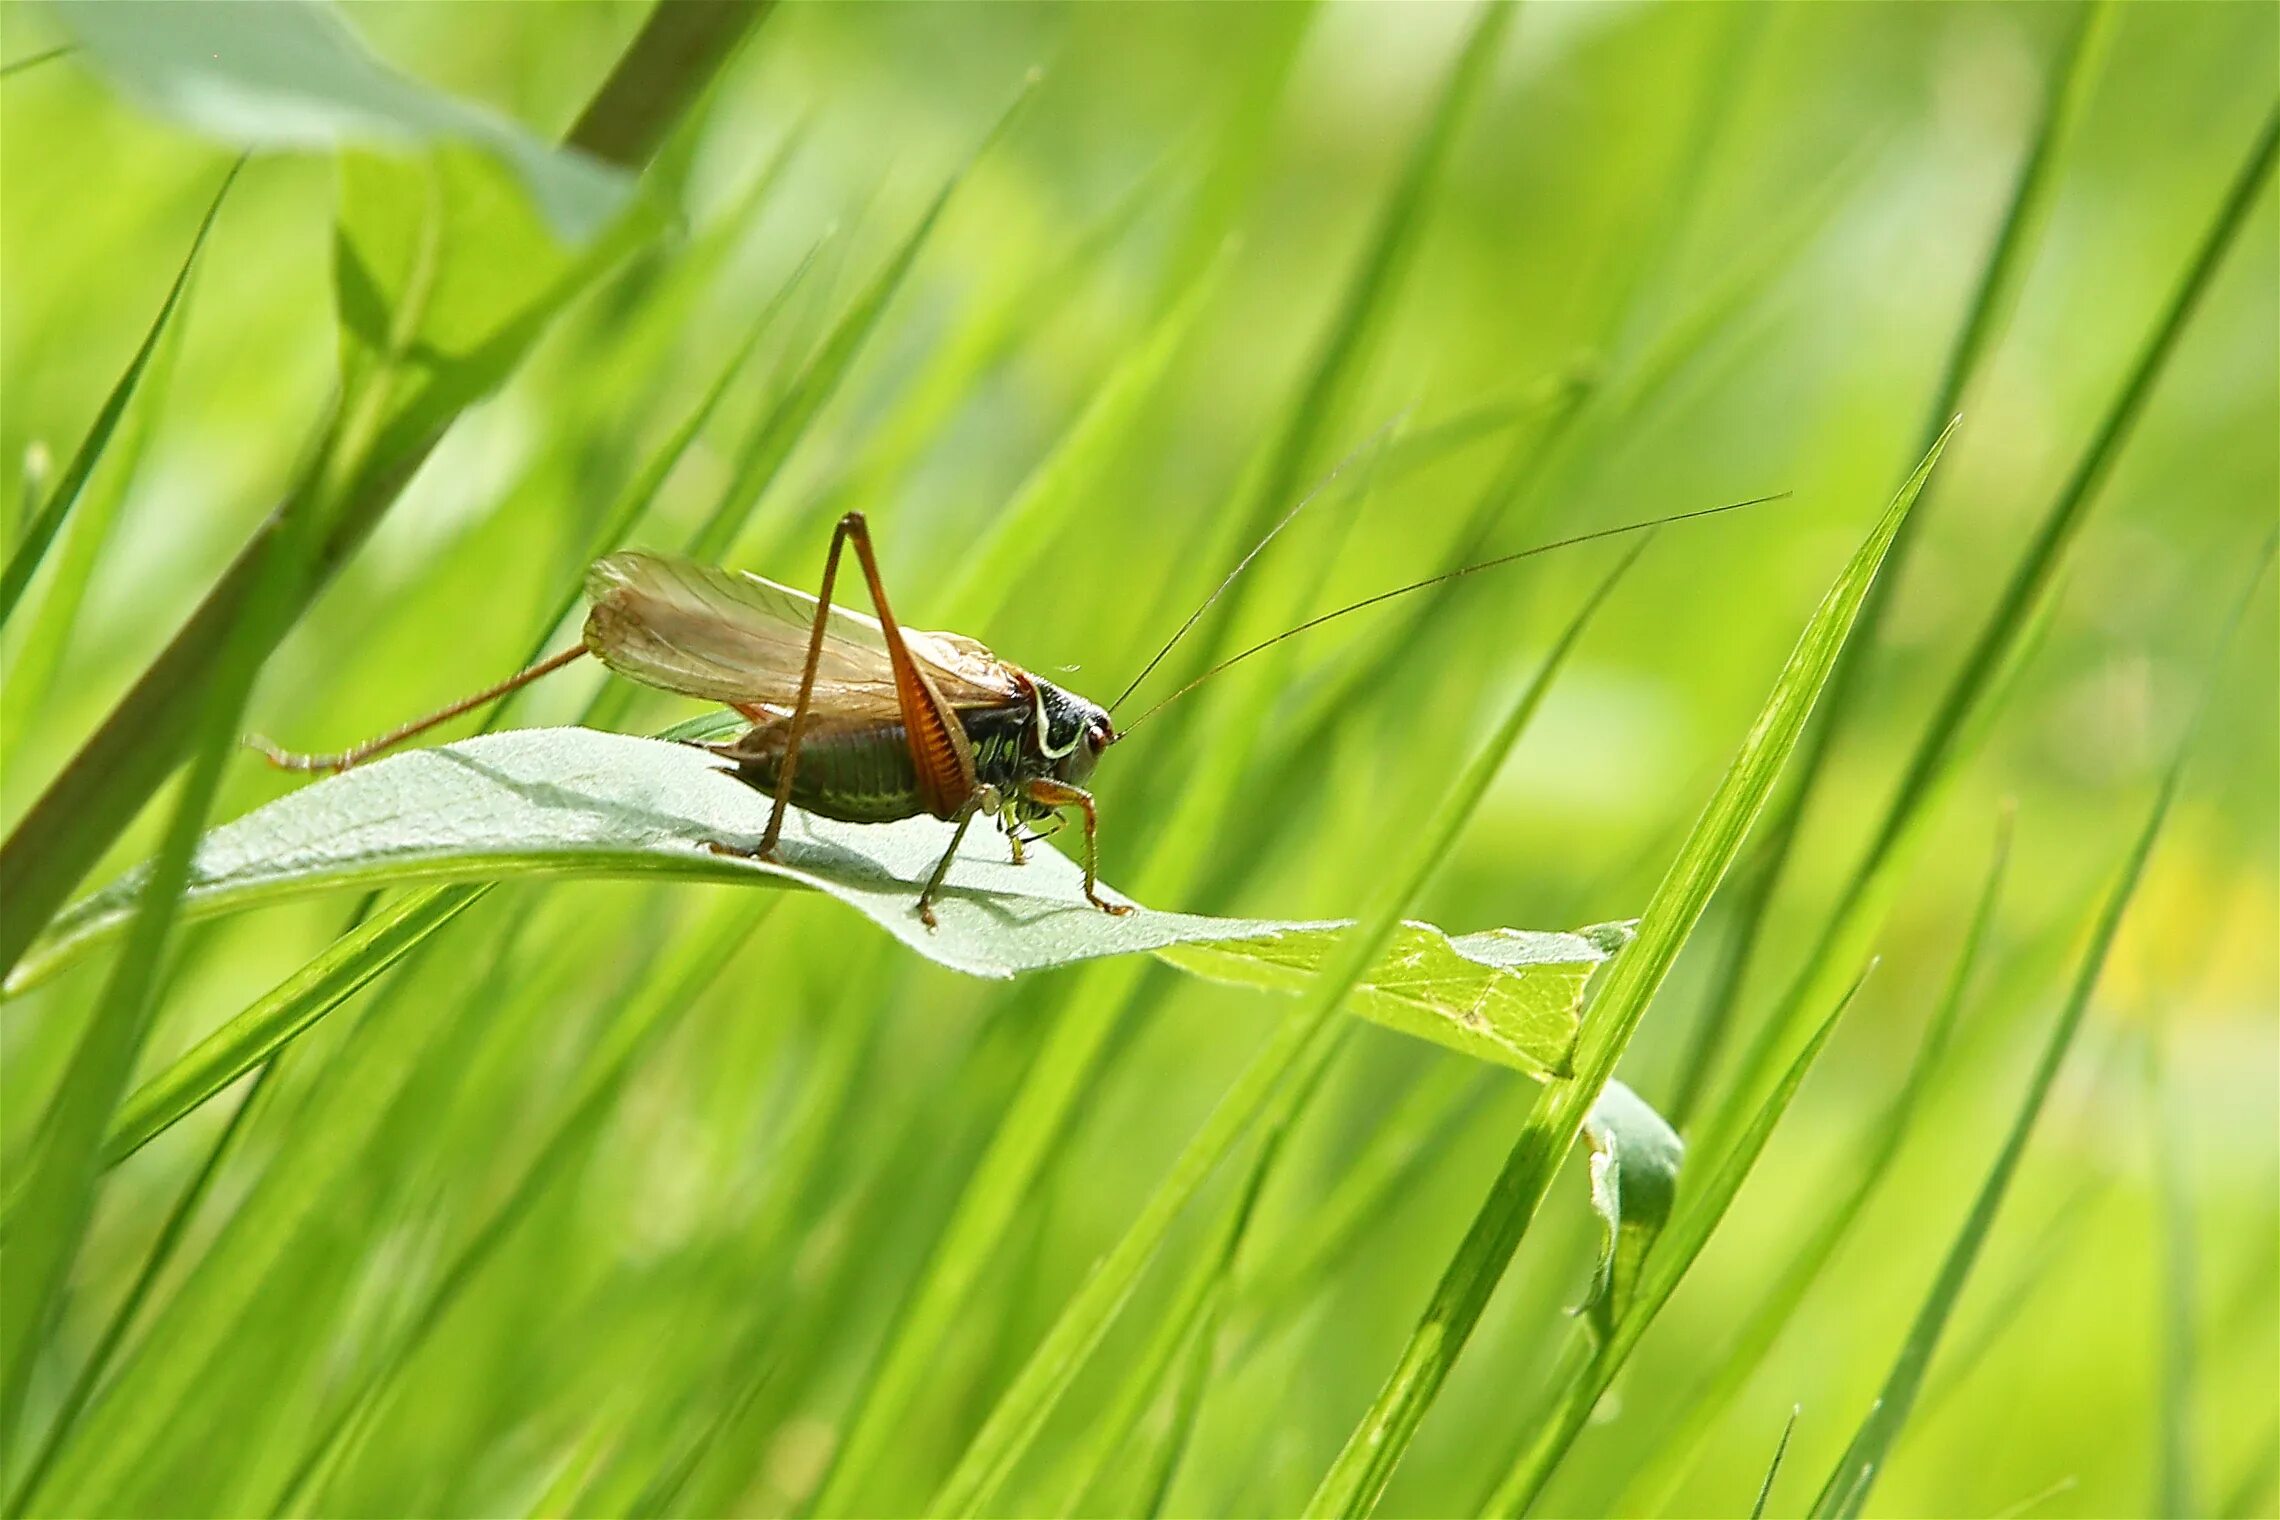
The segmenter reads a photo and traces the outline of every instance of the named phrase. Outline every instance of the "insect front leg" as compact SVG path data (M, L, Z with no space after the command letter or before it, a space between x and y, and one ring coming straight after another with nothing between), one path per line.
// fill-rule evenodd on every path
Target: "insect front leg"
M1002 803L1001 793L986 784L978 787L956 816L954 834L917 900L916 910L923 923L931 930L939 927L931 903L943 885L949 869L974 818L979 813L998 814Z
M1074 805L1083 813L1085 831L1084 876L1084 894L1087 901L1101 910L1120 916L1132 912L1132 905L1111 903L1097 894L1097 809L1095 800L1090 793L1078 787L1050 779L1038 778L1023 783L1023 795L1028 801L1051 810Z

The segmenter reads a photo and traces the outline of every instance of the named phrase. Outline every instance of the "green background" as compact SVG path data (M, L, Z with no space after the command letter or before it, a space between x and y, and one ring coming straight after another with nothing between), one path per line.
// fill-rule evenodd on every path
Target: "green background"
M677 544L714 504L756 422L1037 66L1046 72L961 185L851 371L755 506L726 562L812 585L837 513L869 512L902 615L953 627L1104 702L1239 552L1244 476L1287 426L1472 13L1462 6L789 6L765 21L699 111L680 226L570 309L501 393L471 412L271 660L250 725L293 746L359 739L514 669L597 523L827 226L834 233L636 540ZM1912 463L1942 368L2077 14L2069 6L1525 7L1416 211L1361 345L1297 470L1300 489L1389 425L1356 490L1330 493L1275 542L1221 646L1435 570L1516 447L1543 463L1480 547L1500 550L1777 490L1789 499L1664 534L1590 631L1498 783L1412 911L1450 930L1569 927L1636 915L1844 556ZM689 1005L399 1374L315 1506L330 1513L623 1510L686 1461L673 1505L775 1513L811 1497L944 1222L1055 1022L1116 1015L1100 972L969 981L906 955L846 909L785 899ZM1800 1511L1864 1411L2006 1127L2077 956L2280 502L2280 240L2269 184L2069 551L2047 628L1946 801L1877 943L1881 963L1701 1262L1560 1470L1546 1512L1601 1512L1623 1497L1684 1398L1848 1177L1860 1135L1900 1082L1955 956L2000 825L2015 818L2012 868L1954 1048L1899 1165L1762 1368L1714 1413L1672 1513L1746 1512L1791 1406L1801 1408L1774 1513ZM2171 825L1872 1513L2273 1512L2280 1341L2280 724L2268 583L2216 677L2214 702ZM177 1376L185 1396L164 1426L105 1441L101 1401L42 1503L61 1510L236 1512L270 1504L321 1409L531 1165L647 959L735 888L525 882L495 894L292 1050L126 1347L114 1394ZM1738 1005L1762 1017L1857 858L1933 705L2141 345L2273 101L2280 12L2263 5L2124 6L1917 535ZM1388 1368L1536 1093L1521 1077L1358 1026L1290 1139L1248 1234L1169 1510L1287 1512L1303 1502ZM90 557L85 599L49 671L10 626L0 803L13 826L283 490L335 383L330 260L337 169L320 155L255 157L225 203L168 352L57 551ZM1278 700L1373 658L1397 616L1372 612L1288 646L1103 760L1103 875L1167 908L1351 916L1615 552L1604 546L1458 586L1441 633L1340 713L1302 784L1262 786ZM0 82L0 488L16 493L28 448L68 457L165 292L231 155L126 104L78 58ZM1286 1005L1153 972L852 1507L921 1507L1086 1269L1123 1227ZM1562 1181L1384 1501L1385 1514L1468 1513L1540 1417L1594 1250L1580 1162ZM640 22L642 6L356 5L354 27L391 63L556 137ZM172 1131L108 1181L34 1411L53 1402L212 1141L227 1103ZM322 949L342 900L300 904L187 930L144 1068L154 1070ZM1086 1437L1242 1179L1226 1168L995 1504L1008 1513L1060 1505ZM0 1150L14 1172L102 981L86 967L0 1011ZM1192 295L1194 325L1067 489L968 580L1002 508L1105 381ZM1295 1283L1284 1273L1342 1179L1433 1084L1462 1093L1401 1184ZM1728 923L1718 904L1621 1069L1650 1101L1676 1083ZM60 40L24 5L0 8L0 62ZM1085 1506L1120 1511L1171 1401ZM236 1211L289 1195L275 1251L232 1234ZM228 777L218 816L283 793L250 757ZM597 677L537 695L521 721L566 721ZM692 713L645 693L614 726L645 732ZM155 807L96 879L149 853Z

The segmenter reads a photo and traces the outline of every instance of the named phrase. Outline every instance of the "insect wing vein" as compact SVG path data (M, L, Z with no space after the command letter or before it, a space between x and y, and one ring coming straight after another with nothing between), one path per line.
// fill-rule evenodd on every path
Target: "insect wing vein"
M816 598L755 575L653 554L622 551L594 563L585 586L591 605L585 636L588 646L607 666L630 679L709 701L788 708L795 702L815 616ZM835 604L827 614L813 697L818 707L848 716L893 716L900 706L883 631L877 619ZM1020 696L1021 684L982 644L962 636L905 630L905 644L952 708L989 705Z

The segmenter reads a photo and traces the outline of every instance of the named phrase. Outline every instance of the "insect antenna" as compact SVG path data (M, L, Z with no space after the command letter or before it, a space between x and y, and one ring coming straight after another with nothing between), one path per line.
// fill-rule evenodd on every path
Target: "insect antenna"
M320 754L286 751L260 735L247 735L243 742L261 754L276 768L294 771L334 773L345 770L426 731L511 692L565 666L589 651L580 643L443 708L339 752Z
M1328 490L1356 459L1380 446L1389 433L1407 417L1405 412L1384 423L1346 455L1273 524L1186 619L1106 709L1113 713L1171 652L1252 561L1295 519L1298 515Z
M1786 498L1791 493L1781 492L1730 503L1607 528L1565 538L1474 563L1369 596L1310 619L1224 659L1155 704L1121 729L1126 735L1168 705L1229 668L1284 641L1336 619L1401 596L1552 551L1736 511Z

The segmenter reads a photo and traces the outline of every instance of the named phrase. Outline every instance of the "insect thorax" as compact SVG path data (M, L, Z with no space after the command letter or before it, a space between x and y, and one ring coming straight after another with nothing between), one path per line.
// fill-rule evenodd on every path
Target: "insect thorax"
M1052 762L1037 751L1034 709L1025 703L985 709L969 709L959 715L972 750L977 782L992 787L1009 800L1018 796L1022 783L1052 774Z

